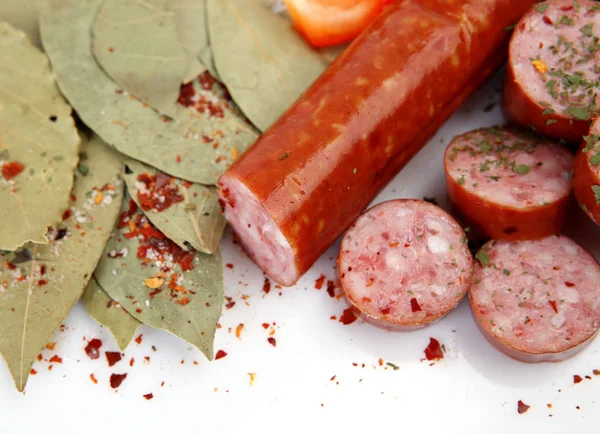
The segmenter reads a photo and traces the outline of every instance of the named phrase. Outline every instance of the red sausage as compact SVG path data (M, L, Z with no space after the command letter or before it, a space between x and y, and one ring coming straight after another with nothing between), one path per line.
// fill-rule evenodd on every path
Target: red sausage
M381 203L363 213L344 235L340 248L338 269L341 285L348 299L365 320L386 328L405 330L420 328L435 322L456 307L466 293L471 280L473 260L467 245L464 231L452 217L439 207L423 201L410 199L401 199Z
M426 142L453 112L504 60L508 35L505 28L518 20L534 0L467 0L452 2L441 0L398 0L388 7L349 47L300 98L219 180L219 193L226 216L250 257L274 280L283 285L292 285L360 214L374 197Z
M489 241L476 256L480 263L476 263L473 281L469 294L472 310L478 325L488 340L498 349L511 357L524 362L552 362L561 361L573 356L583 349L597 333L600 325L600 265L591 254L567 237L556 235L539 240L515 242L503 241Z
M579 151L575 159L575 165L573 183L575 195L581 207L584 211L596 224L600 225L600 121L596 120L593 124L588 136L584 137L584 142Z
M521 125L534 128L538 133L578 143L589 128L590 120L597 115L600 98L598 94L598 71L600 63L596 38L600 36L600 7L595 0L550 0L536 5L521 19L514 32L510 42L508 66L503 98L505 112L508 118Z
M559 232L565 222L571 187L571 173L573 166L573 156L566 148L530 133L507 128L493 127L472 131L454 138L446 150L444 162L448 194L454 211L479 235L495 239L520 240L542 238Z

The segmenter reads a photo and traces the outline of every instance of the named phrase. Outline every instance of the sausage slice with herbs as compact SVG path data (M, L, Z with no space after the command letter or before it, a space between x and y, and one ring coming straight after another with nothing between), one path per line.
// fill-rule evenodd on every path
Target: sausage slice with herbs
M524 362L558 362L573 356L585 348L597 333L600 326L600 265L590 253L567 237L555 235L540 240L515 242L503 241L491 241L482 247L476 257L479 261L476 265L469 296L472 310L478 325L487 339L498 349L511 357Z
M575 165L573 183L574 192L581 208L596 224L600 225L600 121L596 120L593 124L591 129L588 135L584 137L584 142L575 159Z
M495 239L518 240L542 238L559 232L565 222L571 187L571 173L573 166L573 156L565 147L538 137L532 133L497 127L474 130L454 138L446 150L444 161L448 194L454 210L479 235Z
M341 285L349 301L365 320L385 328L404 330L421 328L441 318L455 308L467 292L472 273L472 256L467 246L464 232L455 220L442 209L430 203L412 199L401 199L380 203L362 214L345 234L341 244L339 256L339 274Z
M590 122L599 112L600 97L598 91L600 84L598 77L600 70L599 42L600 30L600 3L590 0L550 0L535 5L520 21L516 27L510 42L508 66L504 92L504 109L509 118L523 126L532 127L539 133L572 142L579 142L589 128Z

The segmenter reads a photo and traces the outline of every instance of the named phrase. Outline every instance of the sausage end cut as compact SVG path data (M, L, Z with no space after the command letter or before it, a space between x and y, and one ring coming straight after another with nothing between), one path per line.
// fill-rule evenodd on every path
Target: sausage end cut
M479 252L469 296L473 314L485 337L498 349L513 358L528 363L561 361L573 356L585 348L598 332L600 324L600 265L590 253L567 237L555 235L540 240L515 242L505 241L489 241Z
M588 136L584 137L584 142L579 151L575 159L575 164L573 182L573 187L575 195L582 209L596 224L600 225L600 121L596 120L593 124Z
M447 148L444 159L447 188L453 211L479 235L495 239L508 240L538 239L558 233L565 223L571 188L571 173L573 166L573 155L565 147L538 137L530 132L497 127L475 130L456 137Z
M411 199L400 199L381 203L362 214L345 234L340 247L338 271L342 287L349 301L365 320L376 325L395 330L411 330L429 325L444 316L457 306L466 293L471 281L473 258L467 246L464 232L455 220L441 208L423 201Z

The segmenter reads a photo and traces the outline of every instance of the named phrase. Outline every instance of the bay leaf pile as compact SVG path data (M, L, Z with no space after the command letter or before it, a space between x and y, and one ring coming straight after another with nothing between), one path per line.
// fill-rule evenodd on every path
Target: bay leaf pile
M19 390L23 390L35 359L80 298L93 318L110 330L120 348L124 350L141 324L165 330L199 348L211 360L213 356L213 341L224 298L223 269L219 244L226 223L219 206L214 185L219 177L325 69L338 53L314 51L293 29L285 15L272 13L273 0L29 0L18 2L0 0L0 161L0 329L0 350Z

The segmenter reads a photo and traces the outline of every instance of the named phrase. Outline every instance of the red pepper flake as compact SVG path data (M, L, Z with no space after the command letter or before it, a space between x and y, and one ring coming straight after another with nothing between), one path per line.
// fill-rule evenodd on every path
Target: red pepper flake
M48 282L48 280L44 279L40 279L39 281L38 279L37 286L42 287L40 286L45 286Z
M568 287L574 287L575 285L574 283L567 281L565 281L564 284Z
M200 84L203 90L211 90L214 85L216 81L209 73L206 72L201 74L198 78Z
M582 381L583 381L582 377L579 375L575 375L574 374L573 379L574 384L577 384L581 382Z
M262 327L265 329L268 329L269 325L268 323L262 323Z
M222 350L218 350L215 356L215 360L218 360L222 358L227 356L227 354L226 352Z
M271 283L270 281L266 276L264 281L263 288L264 289L262 289L265 294L267 294L270 292L271 288Z
M384 359L379 358L378 361L379 366L383 366L384 361L382 360Z
M49 342L45 345L45 349L46 348L50 350L54 350L56 346L56 342Z
M93 339L86 345L85 350L86 354L92 359L98 359L100 355L99 350L99 349L102 345L102 341L98 339Z
M526 412L530 409L530 406L524 403L522 402L524 401L519 400L518 403L518 407L517 409L519 414L522 414Z
M147 400L151 400L153 398L153 394L151 393L147 393L149 394L144 394L143 397Z
M241 323L236 327L236 329L235 333L237 338L240 339L241 337L241 333L244 327L244 325L245 324Z
M97 384L97 379L96 379L94 374L92 374L94 373L90 374L90 378L93 383L96 384Z
M111 374L110 379L110 386L114 389L118 388L120 386L127 376L126 372L125 374Z
M44 358L43 357L42 354L38 354L37 356L37 360L40 361Z
M230 263L229 263L225 265L227 266L226 267L233 270L234 269L234 265Z
M121 360L122 356L120 352L108 351L105 352L109 367L111 367L117 363Z
M129 366L131 367L133 366L135 361L133 357L132 356L129 362Z
M321 290L326 277L325 275L321 274L319 278L315 280L315 287L317 290Z
M36 375L37 373L37 371L36 370L32 368L30 371L31 376L32 375Z
M430 343L424 351L427 360L431 361L432 360L440 360L444 358L444 354L441 347L439 343L436 339L430 337Z
M176 158L176 162L179 163L183 160L182 159L181 155L177 155Z
M416 298L414 298L414 297L410 299L411 309L413 313L422 311L422 309L419 304Z
M356 321L357 318L352 309L352 308L348 307L350 308L345 309L339 319L339 320L342 324L347 325L351 324Z
M62 364L62 358L57 355L55 355L48 361L51 363L58 363Z
M196 93L194 88L192 82L185 84L180 87L180 91L178 99L178 103L186 107L191 107L194 103L192 99Z
M336 377L336 375L333 375L330 379L330 381L334 381Z
M593 372L593 374L597 376L600 375L600 369L594 369Z
M270 337L266 340L273 346L276 347L276 339L272 337Z
M179 299L177 299L176 302L181 305L186 305L190 302L189 298L185 297Z
M138 335L135 339L135 341L138 345L142 343L142 338L143 334Z
M556 301L552 300L549 300L549 303L555 312L558 313L558 309L557 306Z
M68 210L65 210L62 216L62 219L63 221L66 220L72 216L72 211L70 209L66 209Z
M230 301L225 305L226 309L230 309L235 306L236 302L234 301Z
M331 298L335 298L335 285L334 281L330 280L328 280L327 283L327 289L326 289L328 294Z
M151 175L147 173L142 173L137 176L137 180L145 185L145 189L142 193L138 188L137 193L138 200L143 210L147 211L151 209L160 212L170 208L174 203L184 202L184 197L179 194L179 190L174 177L161 173L155 175Z
M21 173L24 169L24 165L16 161L10 162L4 162L1 171L2 175L5 180L10 180Z

